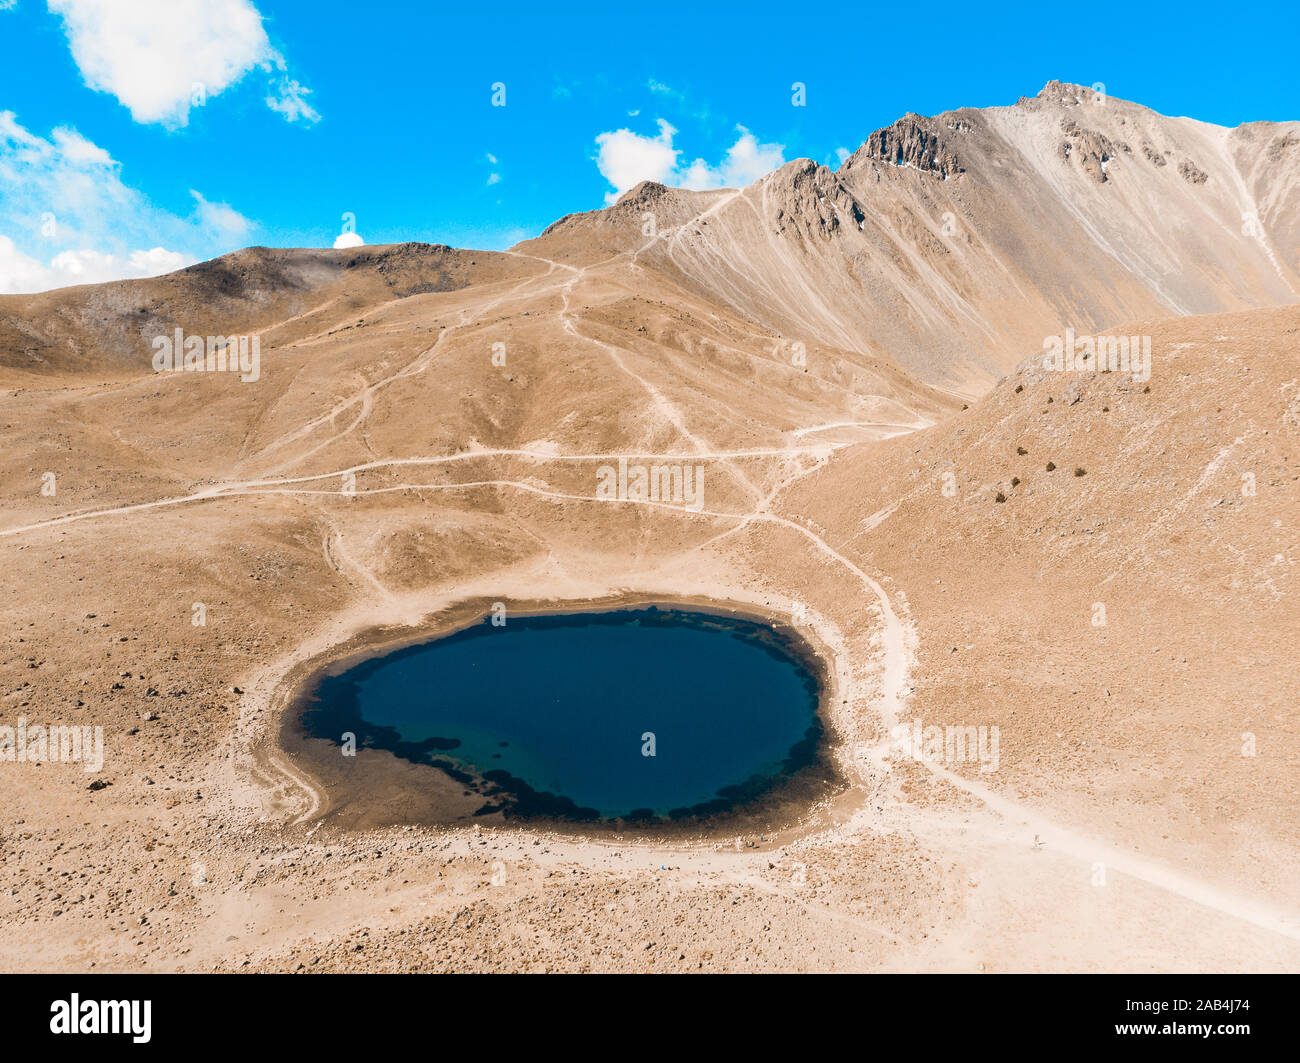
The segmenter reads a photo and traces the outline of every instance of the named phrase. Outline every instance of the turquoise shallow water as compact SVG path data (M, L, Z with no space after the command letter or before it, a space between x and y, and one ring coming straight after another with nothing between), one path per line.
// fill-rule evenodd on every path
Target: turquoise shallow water
M337 742L350 731L362 747L382 748L460 779L485 794L484 810L585 820L622 818L651 820L720 813L763 792L816 759L819 741L818 686L805 648L754 620L653 607L610 612L512 618L501 628L485 621L436 641L403 648L321 680L301 719L307 734Z

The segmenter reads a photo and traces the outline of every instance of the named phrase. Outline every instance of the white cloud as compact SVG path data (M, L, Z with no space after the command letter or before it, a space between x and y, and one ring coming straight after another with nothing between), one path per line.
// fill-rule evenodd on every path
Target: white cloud
M835 150L835 155L840 165L842 165L852 154L846 147L837 147Z
M30 293L68 286L132 278L151 277L174 271L194 262L194 258L160 247L132 252L125 258L91 249L69 249L54 255L47 266L20 251L9 237L0 235L0 293Z
M0 235L0 293L16 293L40 291L50 286L45 283L47 271L39 261L18 251L12 239L6 236Z
M716 167L699 157L683 168L677 161L682 152L672 145L677 130L664 120L658 119L659 135L655 137L643 136L626 129L601 133L596 138L598 149L596 160L598 168L615 190L606 195L607 204L615 201L625 192L645 180L696 190L746 186L785 163L783 144L761 144L755 136L742 126L738 126L739 137L727 151L722 161Z
M599 134L596 138L598 152L596 160L598 169L615 189L606 196L606 201L612 203L622 194L642 181L649 180L670 184L680 151L673 148L673 138L677 131L666 121L658 119L660 134L656 137L641 136L626 128Z
M15 10L17 5L17 0L0 0L0 12Z
M130 110L135 121L177 127L187 124L190 109L239 81L248 72L256 67L271 75L267 105L291 121L316 122L320 116L304 99L309 90L285 74L285 61L267 37L259 11L247 0L47 0L51 11L61 15L73 57L88 87L113 95Z
M784 146L779 144L761 144L753 134L743 127L738 126L739 138L728 150L722 162L716 167L710 166L704 159L696 158L682 175L680 183L682 187L698 190L725 187L739 188L747 186L785 163Z
M210 202L197 191L191 191L195 206L191 215L183 217L158 208L145 195L123 182L119 164L104 150L71 128L58 127L46 139L25 129L10 111L0 111L0 201L6 206L0 222L0 293L31 292L72 284L160 274L243 245L252 224L228 204Z
M192 262L181 253L167 250L161 247L155 247L147 251L135 251L130 255L131 268L140 270L142 276L153 276L175 271Z
M95 283L127 277L151 277L174 271L192 263L193 259L183 254L160 247L134 251L125 259L91 249L67 250L54 256L50 264L50 271L64 284Z
M333 245L334 249L344 249L362 246L364 245L364 241L358 233L350 231L346 231L339 234L335 239Z

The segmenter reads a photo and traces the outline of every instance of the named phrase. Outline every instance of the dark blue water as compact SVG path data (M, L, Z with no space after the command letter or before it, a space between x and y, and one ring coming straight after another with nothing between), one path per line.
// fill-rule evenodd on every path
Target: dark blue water
M644 608L613 612L512 618L501 628L485 621L453 635L375 658L321 681L302 718L306 733L338 742L345 731L355 732L359 746L387 749L415 763L429 764L484 794L484 813L576 819L674 819L717 814L753 798L815 760L819 745L818 688L806 648L759 622L672 609Z

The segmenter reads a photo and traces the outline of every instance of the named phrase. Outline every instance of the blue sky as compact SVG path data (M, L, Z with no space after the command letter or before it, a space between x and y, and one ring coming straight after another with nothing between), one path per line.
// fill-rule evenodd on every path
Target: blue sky
M781 161L805 156L830 164L904 112L1009 104L1053 78L1092 85L1159 110L1223 124L1300 118L1296 55L1300 5L1087 4L976 5L725 5L706 15L685 14L688 5L566 5L487 0L451 17L438 4L300 0L0 0L0 293L158 272L249 244L331 247L352 214L357 238L373 244L411 239L497 249L534 234L564 213L597 208L641 176L694 186L746 183ZM806 106L792 106L793 83L806 85ZM505 106L491 106L496 83L505 85Z

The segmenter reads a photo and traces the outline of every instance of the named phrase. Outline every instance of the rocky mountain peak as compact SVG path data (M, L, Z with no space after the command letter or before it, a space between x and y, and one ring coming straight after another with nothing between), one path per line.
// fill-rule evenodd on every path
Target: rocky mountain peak
M1050 79L1034 99L1069 106L1077 106L1089 103L1098 103L1106 97L1090 87Z
M970 127L953 115L930 117L909 113L887 127L873 132L851 162L860 158L871 158L899 167L907 167L936 174L944 179L964 171L957 154L951 145L951 136L963 134Z

